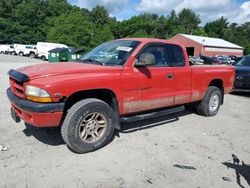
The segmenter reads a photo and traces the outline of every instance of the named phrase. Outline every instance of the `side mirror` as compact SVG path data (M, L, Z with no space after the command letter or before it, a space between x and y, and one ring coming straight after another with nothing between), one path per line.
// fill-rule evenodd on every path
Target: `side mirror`
M142 62L138 61L138 59L135 59L134 64L135 67L145 67L146 65Z
M139 59L140 60L136 59L134 65L137 66L149 66L155 64L155 58L153 54L151 53L142 53L139 57Z

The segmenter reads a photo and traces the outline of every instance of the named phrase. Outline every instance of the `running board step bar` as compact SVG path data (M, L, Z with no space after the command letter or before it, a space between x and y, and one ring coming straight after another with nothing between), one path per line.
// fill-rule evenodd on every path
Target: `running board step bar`
M162 110L148 113L138 115L130 116L125 116L120 118L120 121L123 122L134 122L136 121L148 119L162 116L171 114L180 112L185 110L185 107L183 106L178 106L180 107L176 107Z

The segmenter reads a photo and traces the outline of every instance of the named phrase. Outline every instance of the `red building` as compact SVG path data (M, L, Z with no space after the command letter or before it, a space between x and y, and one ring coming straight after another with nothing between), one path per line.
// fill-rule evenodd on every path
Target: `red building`
M226 55L230 55L243 56L243 51L244 51L243 47L237 45L221 39L217 38L204 37L192 35L178 34L168 40L175 42L177 42L183 45L186 49L189 56L195 56L202 55L207 56Z

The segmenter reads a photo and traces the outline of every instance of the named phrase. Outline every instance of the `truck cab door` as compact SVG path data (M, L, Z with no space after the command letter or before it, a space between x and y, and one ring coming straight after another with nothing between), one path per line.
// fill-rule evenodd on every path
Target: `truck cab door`
M131 88L123 92L125 97L124 100L124 106L123 111L126 113L131 113L170 106L174 104L174 79L173 81L174 72L173 68L167 66L166 59L166 49L164 43L147 43L136 56L135 64L131 69L130 75L126 76L129 80L128 80L126 88ZM125 77L126 71L122 75L122 77ZM149 64L145 63L148 61L152 62Z
M174 105L184 104L190 102L191 100L191 96L192 92L191 88L192 88L191 74L191 70L187 60L185 58L183 49L178 45L172 44L166 44L167 60L169 66L172 67L174 74L173 80L174 84L173 83L174 95Z

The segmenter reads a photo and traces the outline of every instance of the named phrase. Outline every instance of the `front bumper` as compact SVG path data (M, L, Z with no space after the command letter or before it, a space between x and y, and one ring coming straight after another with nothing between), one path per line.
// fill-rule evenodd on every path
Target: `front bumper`
M13 92L12 92L10 88L8 88L6 92L9 99L11 103L12 109L15 113L17 117L19 117L27 123L37 127L55 127L59 126L63 115L63 111L64 109L65 103L61 102L62 103L40 103L34 102L27 100L21 99L15 96Z
M234 91L250 91L250 82L242 81L235 80L234 87Z
M249 92L250 94L250 89L243 89L235 88L231 91L236 92Z

